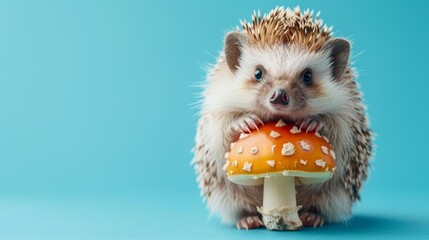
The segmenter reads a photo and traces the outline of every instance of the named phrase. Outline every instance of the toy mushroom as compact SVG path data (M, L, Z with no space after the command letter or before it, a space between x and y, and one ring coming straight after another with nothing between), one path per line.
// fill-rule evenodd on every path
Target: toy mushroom
M229 180L237 184L248 185L259 185L264 184L263 201L263 206L257 209L262 215L262 219L266 228L270 230L298 230L302 225L297 211L302 207L296 205L296 194L295 185L311 184L324 182L331 178L335 170L335 154L326 138L321 136L318 132L312 131L307 133L290 123L284 123L281 119L279 122L265 124L258 131L254 130L249 134L242 134L237 142L233 143L224 167Z

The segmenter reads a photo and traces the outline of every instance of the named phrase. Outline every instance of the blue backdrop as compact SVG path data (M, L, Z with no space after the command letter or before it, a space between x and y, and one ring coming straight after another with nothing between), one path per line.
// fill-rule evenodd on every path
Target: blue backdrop
M211 1L151 1L1 1L0 9L0 239L246 239L299 237L303 239L336 237L401 238L429 238L428 175L429 159L426 154L429 132L427 124L429 80L427 74L428 5L422 2L398 3L387 1ZM192 107L200 90L192 86L204 80L206 64L214 63L226 32L239 24L239 19L250 19L254 8L266 12L277 5L297 6L322 11L321 17L334 28L335 35L349 38L353 41L352 60L359 73L359 81L364 92L372 127L377 134L377 151L373 161L371 175L362 193L362 202L356 205L354 218L347 224L333 224L320 229L305 229L299 232L237 231L234 227L219 225L217 218L210 218L200 198L194 172L190 164L198 111Z

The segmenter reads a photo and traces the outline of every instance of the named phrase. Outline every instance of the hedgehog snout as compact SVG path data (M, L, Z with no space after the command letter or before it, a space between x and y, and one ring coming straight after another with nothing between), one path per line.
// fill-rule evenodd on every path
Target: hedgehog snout
M279 88L278 88L274 90L269 100L270 103L272 107L273 107L280 110L287 106L289 103L289 95L286 90Z

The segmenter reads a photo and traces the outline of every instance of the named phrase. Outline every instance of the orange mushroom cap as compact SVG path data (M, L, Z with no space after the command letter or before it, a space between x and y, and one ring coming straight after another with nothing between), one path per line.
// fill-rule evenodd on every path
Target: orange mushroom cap
M250 185L258 185L262 184L265 177L284 175L285 176L295 176L297 184L310 184L323 182L331 178L335 170L335 153L332 148L327 139L315 131L306 132L291 123L285 123L281 120L276 123L269 123L259 128L259 131L254 130L249 134L242 134L237 142L231 144L231 150L226 155L227 160L224 167L229 180L237 184Z

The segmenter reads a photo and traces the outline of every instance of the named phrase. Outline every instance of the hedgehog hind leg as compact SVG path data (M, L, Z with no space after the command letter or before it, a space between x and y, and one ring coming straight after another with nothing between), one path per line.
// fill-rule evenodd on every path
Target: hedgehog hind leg
M255 215L249 216L251 215L239 219L236 223L237 230L238 229L246 229L246 230L263 227L264 225L259 215Z
M326 188L323 190L323 194L317 194L317 198L315 195L310 195L306 194L300 197L299 205L300 204L304 206L300 213L304 219L306 217L311 217L308 224L304 225L310 225L318 222L313 222L313 217L316 221L318 217L322 215L324 222L345 222L351 217L352 211L352 202L348 193L346 193L345 189L338 189L330 190Z
M319 213L316 211L304 211L300 213L299 216L303 224L303 226L308 227L321 227L324 225L325 221L324 217Z

